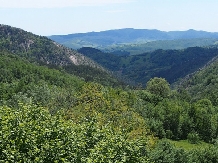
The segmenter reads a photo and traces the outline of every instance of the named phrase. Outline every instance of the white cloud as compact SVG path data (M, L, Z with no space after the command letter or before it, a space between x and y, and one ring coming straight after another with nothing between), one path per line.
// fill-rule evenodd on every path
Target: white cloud
M68 7L87 6L97 6L113 4L129 3L134 1L136 0L0 0L0 8L57 8Z

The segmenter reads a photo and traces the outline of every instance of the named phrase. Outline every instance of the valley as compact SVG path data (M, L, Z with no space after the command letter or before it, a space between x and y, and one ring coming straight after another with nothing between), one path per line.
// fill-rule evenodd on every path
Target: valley
M218 99L217 95L218 91L218 49L217 45L218 33L190 30L181 32L164 32L156 30L136 30L132 29L114 30L62 36L54 36L48 37L36 35L18 28L0 24L0 162L113 162L140 162L144 163L159 162L191 163L196 162L217 162L218 158ZM78 47L74 49L66 44L73 45L72 41Z
M92 48L82 48L77 51L92 59L104 67L108 69L127 81L128 80L131 84L135 85L140 85L145 86L146 82L151 78L156 77L160 77L164 78L171 84L178 81L180 79L184 78L185 76L194 72L201 68L211 60L218 55L218 50L216 46L214 47L205 47L207 48L199 47L192 47L180 50L158 50L151 52L144 53L137 55L122 56L118 56L114 54L106 53L96 49Z

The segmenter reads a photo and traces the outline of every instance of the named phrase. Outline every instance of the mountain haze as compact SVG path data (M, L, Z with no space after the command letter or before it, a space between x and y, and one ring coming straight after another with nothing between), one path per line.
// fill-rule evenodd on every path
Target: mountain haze
M184 49L190 47L203 47L215 45L218 43L218 39L214 38L193 38L191 39L186 39L166 40L161 40L151 41L144 43L135 43L119 44L108 46L104 48L99 47L102 51L112 53L118 55L134 55L143 53L148 52L154 51L159 49L168 50L172 49L175 50Z
M106 48L104 47L120 44L129 44L144 43L152 41L163 40L167 40L190 39L205 38L218 39L218 32L214 32L198 31L192 29L185 31L171 31L167 32L154 29L139 29L128 28L124 29L110 30L106 31L96 32L81 33L65 35L58 35L48 36L53 40L69 47L77 49L83 47L87 47Z

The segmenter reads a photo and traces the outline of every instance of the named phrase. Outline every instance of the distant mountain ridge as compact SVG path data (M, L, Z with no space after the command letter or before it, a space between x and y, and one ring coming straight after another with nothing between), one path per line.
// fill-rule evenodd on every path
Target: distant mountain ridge
M217 45L218 41L218 39L214 38L197 38L193 39L187 39L167 40L162 40L152 41L144 43L136 43L130 44L132 43L126 44L120 44L108 46L105 48L98 48L105 52L113 53L114 54L123 56L124 55L135 55L147 52L151 52L159 49L168 50L175 50L184 49L190 47L206 47L210 46Z
M98 32L78 33L74 34L62 35L57 35L49 36L49 38L53 40L69 47L77 49L77 48L86 47L95 47L108 46L116 44L135 43L144 43L149 41L164 40L190 39L203 38L213 38L218 39L218 32L213 32L199 31L191 29L186 31L171 31L167 32L154 29L140 29L126 28L124 29L110 30Z

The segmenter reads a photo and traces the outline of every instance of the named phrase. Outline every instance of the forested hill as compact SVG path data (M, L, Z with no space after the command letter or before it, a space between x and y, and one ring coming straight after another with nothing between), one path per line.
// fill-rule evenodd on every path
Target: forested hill
M76 65L66 58L64 53L49 56L50 49L54 43L50 47L48 38L41 42L45 38L40 36L30 39L32 35L24 37L22 30L4 26L0 28L2 32L0 55L0 162L65 162L88 163L96 162L143 163L157 163L161 162L178 163L206 163L218 162L218 124L217 89L217 63L213 61L191 78L188 82L188 87L182 87L189 91L182 89L172 90L166 79L156 77L152 78L146 83L147 74L150 70L150 76L160 73L168 75L175 69L174 77L180 73L195 69L199 66L204 65L206 61L217 56L217 47L205 48L190 48L182 50L159 50L152 53L126 57L120 57L118 61L115 55L106 54L96 49L80 49L85 53L95 54L100 63L108 62L107 67L119 71L122 75L129 74L137 79L145 75L144 81L146 88L131 89L131 87L110 87L114 79L109 77L105 72L86 65ZM23 35L18 35L5 32L6 28L19 32ZM196 94L186 88L196 87ZM199 90L206 93L199 97ZM28 40L34 40L32 44L28 45ZM72 74L77 72L80 78ZM108 61L115 61L110 66ZM53 63L52 57L56 58Z
M60 68L64 69L69 73L78 76L86 81L96 81L105 85L119 85L120 82L116 79L106 70L101 66L92 60L74 50L70 49L51 40L46 37L42 36L35 35L29 32L27 32L21 29L5 25L0 25L0 52L13 54L19 56L28 60L32 62L35 62L42 65L46 65L50 67Z
M198 47L193 47L181 50L157 50L153 52L144 53L139 55L123 56L119 56L103 52L99 50L91 48L82 48L77 51L91 58L103 66L104 66L110 70L119 73L119 75L127 79L132 83L145 85L145 84L150 78L157 77L161 77L166 78L168 82L173 83L189 74L194 72L205 65L205 64L218 55L218 48L216 46L208 48Z
M177 84L177 88L180 89L184 89L189 92L192 97L193 97L193 101L195 101L204 98L209 99L212 103L212 104L217 106L218 104L218 58L215 58L213 62L210 63L204 67L200 70L194 73L187 76Z
M56 35L50 36L48 37L66 46L71 47L77 49L83 47L103 47L110 46L118 44L125 44L129 43L132 44L141 43L145 43L149 41L164 40L192 39L201 38L218 38L218 33L215 33L203 31L198 31L191 29L192 30L182 31L171 31L167 32L158 30L140 29L137 29L128 28L124 29L110 30L106 31L96 32L81 33L65 35Z
M46 63L46 64L63 65L68 65L72 63L76 65L86 65L99 68L101 66L99 66L91 60L87 58L75 51L71 49L65 47L47 38L47 37L35 35L29 32L27 32L21 29L5 25L0 25L0 46L1 50L5 51L30 59Z

